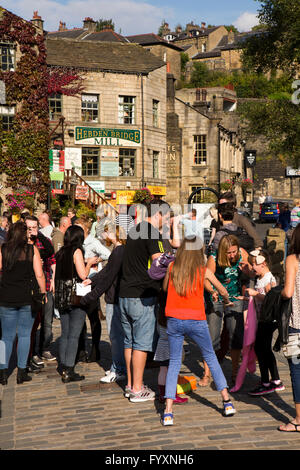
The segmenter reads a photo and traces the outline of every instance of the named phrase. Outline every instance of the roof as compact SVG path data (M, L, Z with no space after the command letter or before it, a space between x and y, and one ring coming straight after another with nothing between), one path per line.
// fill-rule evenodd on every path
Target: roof
M192 36L184 32L177 34L177 36L174 40L174 42L178 41L195 37L203 37L207 36L213 32L214 31L221 27L222 26L213 26L215 27L207 28L194 28L189 31L192 31L199 32L199 34Z
M128 42L128 40L123 36L117 33L111 29L104 29L106 30L92 32L86 29L82 28L76 28L62 31L48 32L47 34L49 38L66 38L84 40L82 41L89 40L94 41L117 42Z
M155 56L141 46L136 44L117 42L103 42L84 40L72 40L64 38L51 38L48 36L46 40L47 56L47 64L53 66L62 66L89 70L108 71L118 73L138 73L147 74L166 65L164 61Z
M164 40L163 38L153 33L145 33L147 34L134 35L125 37L132 43L137 43L144 46L149 45L156 45L154 44L163 45L180 51L183 49L182 48Z

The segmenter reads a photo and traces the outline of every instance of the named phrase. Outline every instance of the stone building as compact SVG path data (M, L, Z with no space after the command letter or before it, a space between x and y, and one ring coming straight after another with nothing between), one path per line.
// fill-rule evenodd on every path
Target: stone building
M65 168L70 168L71 162L75 162L76 170L89 185L105 193L109 199L112 192L118 203L124 195L132 196L134 191L146 185L158 195L165 195L166 188L166 63L139 45L119 41L111 42L100 42L96 40L60 38L49 35L46 42L48 66L61 66L80 71L84 78L84 89L79 97L53 96L50 100L50 124L54 130L60 117L64 117L63 139L65 159Z
M168 74L167 113L167 188L168 200L173 204L178 203L182 205L187 203L189 195L198 187L211 187L219 192L221 183L229 179L234 180L244 175L244 149L245 143L240 138L237 132L225 127L223 122L226 112L220 104L224 100L227 90L214 90L217 103L216 107L208 105L206 98L211 92L207 88L203 96L204 90L190 89L174 90L174 78ZM241 191L237 185L238 202L241 200ZM235 96L232 91L231 96Z

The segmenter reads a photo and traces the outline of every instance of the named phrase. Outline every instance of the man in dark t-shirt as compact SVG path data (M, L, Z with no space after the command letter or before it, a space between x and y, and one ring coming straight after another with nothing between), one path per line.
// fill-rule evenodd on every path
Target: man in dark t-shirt
M125 393L132 402L141 402L155 399L155 393L143 384L143 377L148 351L153 351L155 346L156 314L157 296L161 285L159 281L152 280L147 272L153 260L160 256L164 250L160 230L166 224L170 214L170 206L163 201L151 201L146 207L147 211L147 218L129 231L122 266L122 274L120 283L119 302L121 313L121 320L125 335L124 346L124 352L126 364L128 381Z

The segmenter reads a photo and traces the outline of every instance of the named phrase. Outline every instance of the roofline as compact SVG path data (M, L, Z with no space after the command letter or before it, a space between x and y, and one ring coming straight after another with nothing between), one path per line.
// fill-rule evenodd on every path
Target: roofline
M208 116L195 108L191 105L185 102L179 98L177 97L175 97L175 101L176 100L188 107L194 111L200 114L209 120L213 119L209 116Z
M102 72L116 74L132 75L141 76L147 76L152 72L162 67L158 67L154 69L147 72L143 72L139 71L139 72L119 70L112 70L104 68L86 67L71 66L65 65L58 65L48 64L47 62L47 67L58 68L64 67L64 68L68 69L81 71L86 72Z

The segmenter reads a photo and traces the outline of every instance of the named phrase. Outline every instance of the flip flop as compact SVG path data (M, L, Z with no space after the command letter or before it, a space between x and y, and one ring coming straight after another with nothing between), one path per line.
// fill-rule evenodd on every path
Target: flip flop
M279 430L277 431L284 432L300 432L300 424L296 424L291 422L288 422L286 426L289 424L293 425L295 429L292 430L280 429L280 427L276 428ZM299 427L299 431L298 429Z

